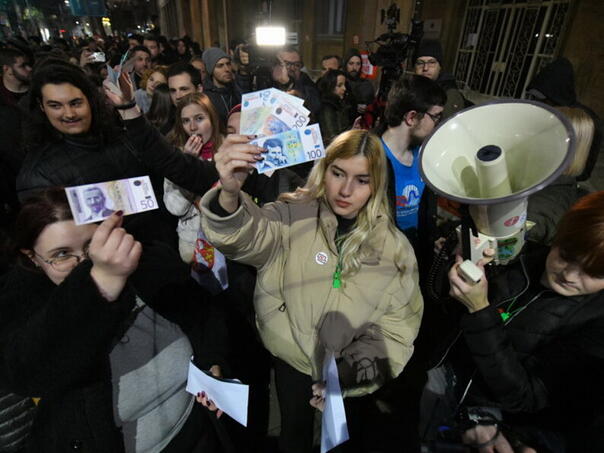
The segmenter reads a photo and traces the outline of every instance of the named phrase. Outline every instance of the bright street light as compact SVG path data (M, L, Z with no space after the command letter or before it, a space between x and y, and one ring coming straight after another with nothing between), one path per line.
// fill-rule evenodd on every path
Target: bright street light
M266 26L256 27L256 41L257 45L262 46L283 46L286 41L286 32L284 27Z

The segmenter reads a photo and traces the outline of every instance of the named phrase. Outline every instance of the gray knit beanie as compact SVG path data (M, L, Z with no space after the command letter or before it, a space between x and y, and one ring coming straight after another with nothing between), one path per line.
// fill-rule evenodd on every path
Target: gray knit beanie
M221 48L212 47L207 49L203 52L202 59L206 67L207 73L211 76L216 65L219 60L223 58L230 58Z

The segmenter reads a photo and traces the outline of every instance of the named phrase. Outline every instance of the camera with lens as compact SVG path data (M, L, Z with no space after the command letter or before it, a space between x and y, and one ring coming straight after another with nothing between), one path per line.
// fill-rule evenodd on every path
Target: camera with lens
M423 23L415 18L413 20L411 33L407 34L394 31L400 21L400 8L394 3L386 10L381 9L381 23L385 23L388 28L388 32L381 35L371 42L366 44L378 44L377 50L369 55L369 60L372 65L382 67L383 71L378 92L378 99L385 101L388 92L393 81L399 78L403 72L403 64L407 58L421 39L423 34Z
M242 44L237 47L234 52L234 59L239 68L251 77L253 86L253 90L261 90L272 86L272 70L274 65L278 63L273 49L256 45L248 44Z

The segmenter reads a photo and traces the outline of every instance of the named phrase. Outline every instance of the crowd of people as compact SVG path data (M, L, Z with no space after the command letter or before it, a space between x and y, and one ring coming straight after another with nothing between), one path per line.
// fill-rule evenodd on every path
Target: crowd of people
M333 452L465 451L563 453L600 451L603 441L604 304L604 192L582 194L576 182L590 177L601 142L601 124L595 114L577 101L568 59L553 61L529 86L531 95L560 109L576 130L577 152L571 165L555 183L529 198L528 219L537 222L521 255L507 267L490 267L486 258L478 263L485 274L477 285L469 285L457 272L461 259L452 254L440 289L428 277L436 263L435 255L452 226L440 216L443 204L420 177L420 146L440 122L470 105L444 67L440 43L425 39L417 47L407 73L393 83L384 108L370 131L362 117L376 101L376 86L362 74L362 55L355 49L321 59L323 71L316 81L310 76L297 48L281 48L265 63L268 77L252 63L249 46L237 40L226 51L217 46L203 50L188 38L131 35L126 38L55 40L47 45L13 38L0 46L0 182L2 201L0 224L0 452L259 452L308 453L317 448L315 418L325 405L324 357L335 354L350 438ZM254 136L239 135L242 94L271 87L301 98L321 130L327 155L319 161L260 174L255 170L268 151L250 143ZM76 225L64 188L149 175L160 208L128 216L107 206L105 193L97 186L85 190L84 202L94 223ZM243 428L221 412L207 394L190 395L185 391L190 361L218 378L237 378L250 386L248 427ZM271 385L275 386L280 418L278 446L267 436ZM118 92L107 81L117 73Z

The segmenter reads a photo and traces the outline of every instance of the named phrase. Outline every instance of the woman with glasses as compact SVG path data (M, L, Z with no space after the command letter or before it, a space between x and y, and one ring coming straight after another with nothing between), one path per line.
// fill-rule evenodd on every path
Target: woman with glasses
M16 394L42 398L29 441L28 451L61 452L76 450L95 452L128 452L143 451L192 452L199 448L213 450L214 436L210 415L185 390L189 362L193 354L198 366L218 374L223 330L201 291L192 292L187 269L171 249L152 245L144 247L123 229L121 212L117 212L100 224L75 225L63 189L48 189L25 202L16 222L16 250L18 265L0 281L0 373L3 387Z

